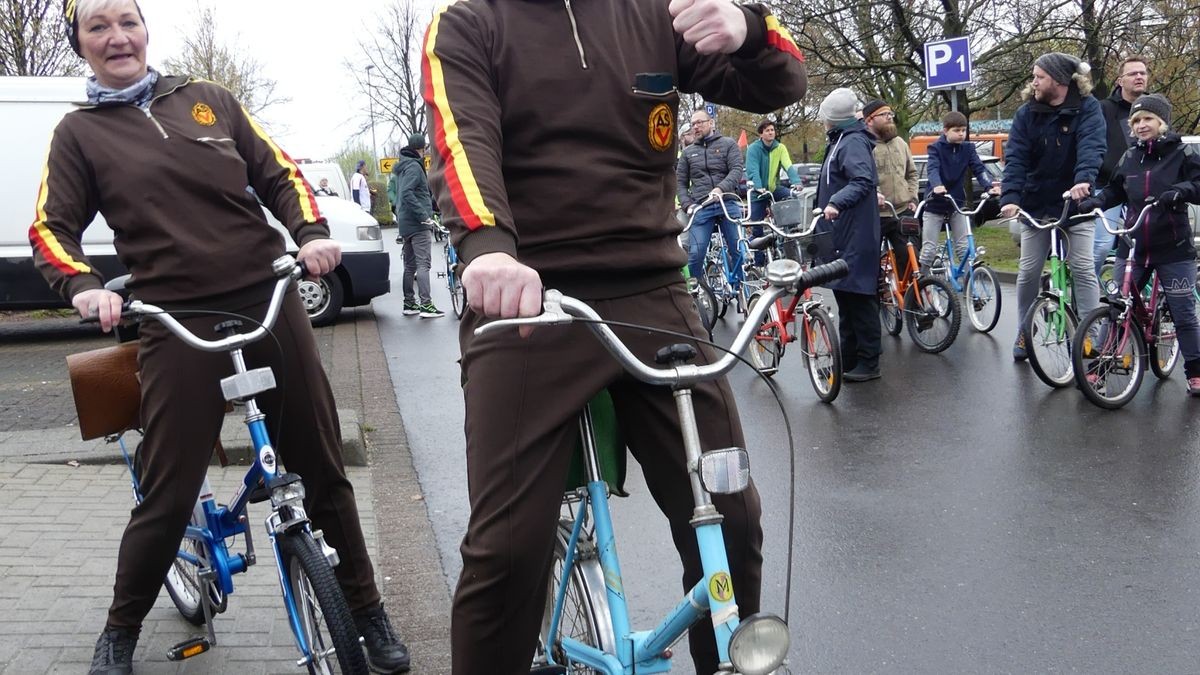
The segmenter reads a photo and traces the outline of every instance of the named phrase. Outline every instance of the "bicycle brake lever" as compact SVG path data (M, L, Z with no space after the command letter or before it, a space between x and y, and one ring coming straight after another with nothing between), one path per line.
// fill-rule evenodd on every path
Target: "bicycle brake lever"
M533 317L526 317L496 320L483 325L474 330L474 336L480 336L504 328L531 325L535 326L542 325L555 325L572 322L574 317L563 310L561 304L562 294L555 290L546 290L543 302L543 313Z

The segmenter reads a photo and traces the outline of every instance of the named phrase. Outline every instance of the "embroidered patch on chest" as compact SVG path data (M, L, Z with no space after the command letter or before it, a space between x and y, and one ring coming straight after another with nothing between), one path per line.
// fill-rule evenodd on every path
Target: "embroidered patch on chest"
M211 107L206 104L198 101L192 108L191 113L194 120L199 124L206 127L213 126L216 122L216 117Z
M662 152L671 149L674 138L674 117L670 107L666 104L660 103L651 110L648 120L648 137L650 145L654 150Z

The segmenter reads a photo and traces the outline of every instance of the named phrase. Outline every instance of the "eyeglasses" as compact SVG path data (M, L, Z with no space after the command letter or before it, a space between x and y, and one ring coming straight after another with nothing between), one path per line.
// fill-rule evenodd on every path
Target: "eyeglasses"
M873 119L877 117L888 119L894 119L896 116L894 112L883 112L879 113L872 114L869 119Z

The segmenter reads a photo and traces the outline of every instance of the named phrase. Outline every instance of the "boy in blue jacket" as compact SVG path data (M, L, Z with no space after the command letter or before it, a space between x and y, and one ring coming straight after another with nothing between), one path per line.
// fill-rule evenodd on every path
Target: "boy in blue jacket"
M923 226L923 242L919 257L923 275L935 258L938 247L940 231L948 218L950 223L956 260L961 260L967 249L968 217L956 211L947 194L961 207L966 205L965 183L968 170L973 173L979 186L988 188L993 194L999 194L999 186L993 183L973 144L965 143L968 121L963 113L952 111L942 117L944 132L940 138L928 148L927 166L929 187L922 218Z

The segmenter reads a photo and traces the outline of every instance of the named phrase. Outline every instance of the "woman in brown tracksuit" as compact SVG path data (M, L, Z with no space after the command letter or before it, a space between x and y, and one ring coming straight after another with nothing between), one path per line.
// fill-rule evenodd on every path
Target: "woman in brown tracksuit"
M470 518L462 546L463 568L454 599L452 623L453 672L457 675L528 672L545 601L555 526L580 408L605 386L611 391L624 439L640 464L655 502L668 517L688 588L703 576L690 520L693 506L672 392L634 381L581 326L537 329L523 338L511 330L475 337L472 331L489 317L538 314L543 285L589 301L603 317L700 335L704 332L679 271L685 258L676 241L680 228L672 216L678 92L700 92L706 100L765 114L802 98L806 84L803 58L785 29L762 7L713 0L608 0L570 3L464 1L437 11L427 34L423 68L434 152L430 183L465 267L463 280L471 306L460 328ZM720 511L739 610L746 616L759 608L762 558L759 494L753 486L738 494L713 497ZM701 440L706 449L744 445L732 392L724 379L697 387L695 402ZM713 672L718 664L711 622L701 620L688 638L697 672ZM647 361L671 338L618 330L636 355ZM705 347L698 361L715 358Z
M285 252L281 237L267 223L255 195L288 227L311 274L331 273L341 257L308 185L291 159L269 139L226 89L211 83L160 75L145 64L146 29L134 0L66 0L68 39L96 74L87 85L88 103L65 116L54 132L30 234L36 264L49 283L85 316L97 316L106 332L119 318L121 297L103 289L103 279L82 254L80 236L98 212L113 229L117 255L132 274L128 286L139 299L173 310L221 310L262 317L274 282L270 262ZM91 673L129 673L141 623L154 603L188 521L222 423L224 403L218 380L233 372L228 355L199 352L184 345L157 322L148 320L140 328L143 440L141 452L143 501L133 510L120 547L113 602L92 663ZM283 421L271 441L289 469L301 475L307 488L306 510L342 558L335 571L374 665L388 672L407 671L409 656L387 622L363 539L352 489L343 469L336 408L302 304L294 290L289 292L275 328L282 355L271 341L259 341L244 351L248 367L270 366L288 389L267 391L259 397L265 411ZM182 317L181 322L200 337L212 339L219 316Z

